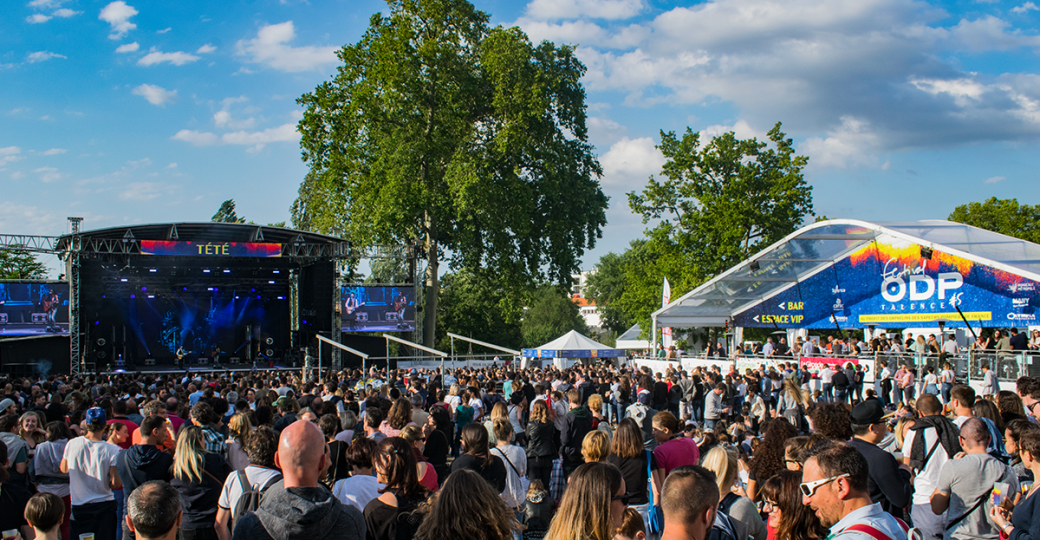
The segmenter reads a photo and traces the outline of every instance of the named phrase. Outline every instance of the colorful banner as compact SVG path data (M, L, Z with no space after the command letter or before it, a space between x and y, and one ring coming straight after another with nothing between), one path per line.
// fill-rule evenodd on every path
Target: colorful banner
M259 257L266 258L281 257L282 245L274 243L220 242L164 241L141 240L139 244L141 253L147 255L172 256L234 257Z
M965 327L961 314L975 327L1004 327L1036 325L1040 300L1040 284L1020 276L936 250L927 251L919 245L887 235L879 235L875 241L865 244L830 266L734 317L734 325L742 327L827 329L842 328L863 328L872 325L884 328L934 328L940 320L948 327Z
M662 344L665 349L668 349L673 343L672 327L664 327L662 330ZM670 302L670 285L666 277L665 279L664 277L662 299L662 308L667 306Z

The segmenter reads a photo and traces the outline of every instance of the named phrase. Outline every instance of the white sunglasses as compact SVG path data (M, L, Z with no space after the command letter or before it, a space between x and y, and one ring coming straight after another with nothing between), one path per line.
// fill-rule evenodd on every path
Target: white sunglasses
M812 497L818 487L838 479L849 476L848 472L840 475L805 483L801 483L799 487L802 493L806 497Z

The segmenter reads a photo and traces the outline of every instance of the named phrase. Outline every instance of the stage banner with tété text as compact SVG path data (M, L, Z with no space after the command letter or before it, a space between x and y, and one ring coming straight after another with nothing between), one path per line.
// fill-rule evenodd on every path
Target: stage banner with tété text
M281 256L282 244L272 243L225 242L163 241L141 240L139 244L141 253L147 255L172 256L234 257L251 257L272 258Z

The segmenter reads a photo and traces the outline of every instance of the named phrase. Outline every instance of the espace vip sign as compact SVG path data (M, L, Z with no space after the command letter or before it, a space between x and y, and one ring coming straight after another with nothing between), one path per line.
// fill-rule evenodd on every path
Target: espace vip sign
M1022 277L936 250L930 259L922 257L919 245L882 235L876 241L863 246L833 265L774 297L734 317L734 325L750 327L812 328L861 328L871 325L882 327L933 327L942 319L950 326L964 326L957 307L974 326L1004 327L1037 324L1040 284Z

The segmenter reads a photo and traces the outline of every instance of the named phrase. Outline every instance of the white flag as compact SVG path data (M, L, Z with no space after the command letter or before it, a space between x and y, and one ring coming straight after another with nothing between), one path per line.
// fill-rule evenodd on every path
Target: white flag
M667 350L672 344L672 330L669 326L662 328L662 344ZM662 307L667 306L670 302L670 285L666 277L664 278L662 299Z

